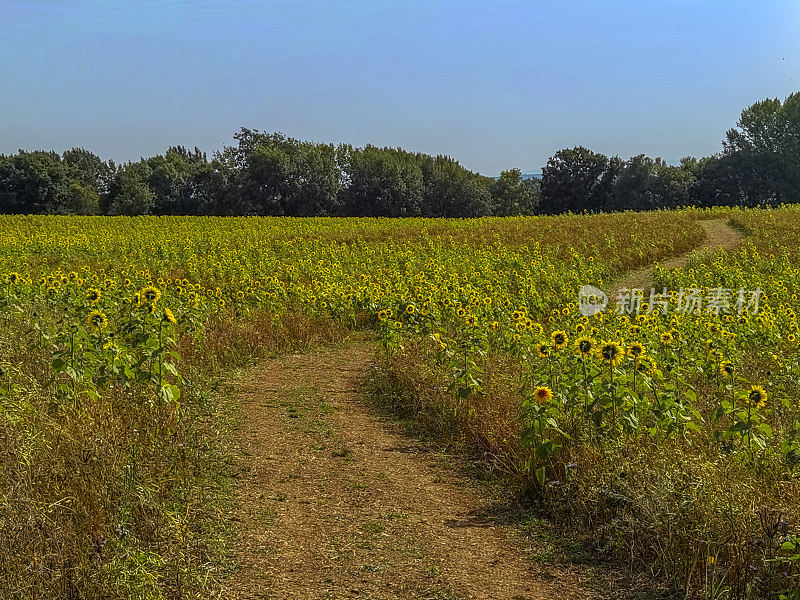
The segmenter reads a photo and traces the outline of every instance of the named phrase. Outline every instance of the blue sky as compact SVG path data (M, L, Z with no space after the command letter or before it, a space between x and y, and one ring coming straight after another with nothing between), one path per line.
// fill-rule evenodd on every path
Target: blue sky
M697 0L460 2L355 0L333 2L229 0L224 1L0 0L0 153L43 148L61 150L80 145L121 162L162 152L171 144L195 145L209 152L229 143L240 126L285 133L300 139L399 146L421 152L450 154L469 168L491 175L511 166L535 172L560 148L578 145L625 157L643 152L673 162L686 155L705 155L719 151L725 130L734 125L742 108L764 97L783 97L800 89L800 2L793 0Z

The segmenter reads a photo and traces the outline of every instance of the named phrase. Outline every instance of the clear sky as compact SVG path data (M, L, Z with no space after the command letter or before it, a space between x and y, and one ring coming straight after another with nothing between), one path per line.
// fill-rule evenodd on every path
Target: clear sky
M491 175L510 167L536 172L556 150L577 145L625 157L643 152L673 162L686 155L705 155L719 151L725 130L734 125L742 108L764 97L783 97L800 89L800 0L652 0L428 1L340 0L335 2L230 0L0 0L0 153L82 146L121 162L162 152L171 144L197 146L210 152L232 142L232 134L243 126L319 141L399 146L416 151L450 154L469 168Z

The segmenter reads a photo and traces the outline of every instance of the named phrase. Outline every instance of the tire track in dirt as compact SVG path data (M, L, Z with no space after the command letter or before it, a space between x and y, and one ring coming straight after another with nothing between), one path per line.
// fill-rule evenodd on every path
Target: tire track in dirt
M310 353L283 357L252 369L235 384L235 400L240 404L243 418L239 438L242 470L239 474L240 504L235 520L240 521L235 559L241 568L230 578L227 599L305 599L500 600L590 598L580 585L588 577L577 568L540 564L529 558L538 551L515 527L485 516L494 502L480 485L458 473L457 460L404 434L397 423L385 419L365 404L357 389L370 367L376 346L360 339Z
M701 245L685 253L658 263L662 268L667 269L682 267L686 265L690 256L695 253L706 251L713 251L719 248L726 250L732 250L742 243L744 236L729 226L726 219L715 219L698 221L706 232L706 238ZM624 288L631 289L645 289L647 294L652 284L655 268L655 264L646 267L625 273L608 287L609 298L613 300L617 291Z

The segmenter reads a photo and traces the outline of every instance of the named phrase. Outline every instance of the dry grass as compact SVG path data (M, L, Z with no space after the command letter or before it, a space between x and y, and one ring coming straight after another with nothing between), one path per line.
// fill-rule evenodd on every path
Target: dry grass
M225 564L230 533L222 520L231 502L232 485L225 446L231 414L214 391L214 375L275 353L332 341L342 330L341 325L293 315L279 322L257 313L250 318L231 316L212 321L202 337L184 335L179 342L182 358L180 369L186 379L180 405L152 402L152 390L111 385L99 399L63 400L49 369L49 355L29 340L31 333L12 323L3 333L2 350L11 359L4 365L0 401L0 491L0 598L109 599L117 598L168 599L210 598L221 593L219 565Z
M194 338L187 336L182 339L179 348L180 355L191 364L200 365L208 372L219 373L225 369L242 366L258 360L331 342L341 338L349 331L339 322L301 314L288 314L278 317L262 311L257 311L246 317L229 313L212 319L203 327L202 342L198 344Z
M650 585L693 598L712 598L727 585L730 598L762 598L792 584L785 578L793 572L784 565L769 567L769 560L776 557L776 542L800 516L795 500L800 494L800 481L786 478L781 456L767 457L762 461L757 486L753 478L753 466L738 460L721 461L713 449L709 435L690 444L679 438L650 437L645 431L627 438L624 443L601 449L563 439L564 449L555 468L563 476L540 487L530 468L529 453L520 447L521 418L519 394L511 386L522 365L504 356L490 355L484 360L483 397L474 396L467 402L460 401L441 384L450 374L431 361L424 342L406 345L405 352L381 356L381 376L373 380L370 395L402 417L411 419L428 433L465 450L502 477L520 498L527 498L537 510L585 544L595 556L603 556L627 570L631 581L645 579Z

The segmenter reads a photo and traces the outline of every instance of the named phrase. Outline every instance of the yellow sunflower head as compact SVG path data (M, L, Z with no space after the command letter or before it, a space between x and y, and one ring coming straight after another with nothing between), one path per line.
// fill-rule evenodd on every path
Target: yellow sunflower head
M594 352L596 345L595 341L591 338L586 336L584 336L575 340L574 345L574 349L576 354L584 358L588 357Z
M560 349L565 347L568 342L568 337L566 333L562 330L559 330L552 332L551 337L553 344L556 349Z
M86 321L88 326L91 330L98 331L105 328L108 324L108 319L106 315L100 311L94 310L88 314Z
M728 361L722 361L719 365L719 371L722 376L732 377L734 372L734 368L732 363Z
M763 387L759 386L751 386L750 391L749 389L747 400L748 404L757 408L763 407L766 403L767 398L767 394Z
M628 346L627 353L630 358L635 360L639 360L645 353L646 349L643 345L637 342L633 342Z
M553 398L553 392L549 387L545 386L537 386L533 392L533 396L537 403L541 405Z
M605 341L599 346L598 353L599 357L602 362L615 366L619 364L623 359L624 353L619 343L614 341Z
M161 298L161 293L159 289L154 286L150 285L145 287L140 291L140 295L143 301L150 304L154 304Z

